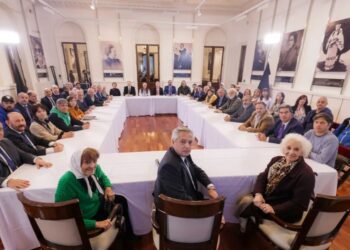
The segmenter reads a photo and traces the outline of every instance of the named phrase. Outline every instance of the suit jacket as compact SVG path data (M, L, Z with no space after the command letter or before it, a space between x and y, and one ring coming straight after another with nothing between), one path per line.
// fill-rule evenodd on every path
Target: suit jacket
M0 141L0 146L5 150L8 155L13 161L17 167L25 163L32 164L34 164L34 160L35 156L31 154L25 152L18 148L9 140L5 138L1 140ZM2 183L10 174L11 174L11 172L6 162L3 161L2 157L0 157L0 188Z
M274 118L270 115L268 111L265 112L258 123L255 129L254 126L253 128L256 115L256 112L254 111L250 118L244 123L239 126L242 127L246 127L248 132L253 132L257 133L258 132L264 133L272 127L273 127L274 123Z
M41 99L41 104L43 104L46 108L48 113L49 113L53 106L50 101L48 97L46 96ZM54 101L54 103L57 99L55 100L53 96L52 98Z
M189 168L195 187L193 185L190 178L185 165L182 159L175 151L171 146L168 150L161 161L158 170L157 178L155 183L154 194L155 199L157 200L159 195L163 194L173 198L184 200L199 200L203 198L202 194L198 192L198 188L197 181L206 187L212 183L204 171L193 163L191 156L186 157L189 164Z
M162 95L160 96L164 95L164 92L162 87L159 87L159 95ZM156 95L156 88L155 88L151 90L151 95L154 96Z
M237 111L242 105L242 102L240 98L237 97L239 96L236 96L232 99L228 99L226 103L222 106L221 107L222 112L230 115Z
M282 156L277 156L271 160L264 172L260 173L257 178L254 189L254 193L260 193L264 196L266 203L272 206L277 216L289 222L294 222L300 220L303 212L307 210L310 200L314 196L313 192L315 184L315 175L313 171L302 158L299 161L289 173L289 174L284 177L277 186L268 196L264 193L268 182L268 175L270 167L277 161L281 160Z
M164 95L176 95L176 87L172 85L170 89L169 85L168 85L164 87Z
M10 140L20 149L28 153L35 155L46 155L46 148L49 147L49 141L46 140L35 136L28 130L23 131L26 135L31 141L35 146L35 148L28 144L20 133L8 127L5 131L5 136Z
M109 94L113 96L121 96L120 90L117 88L112 88L111 90L110 88L110 93Z
M136 96L136 91L134 86L131 86L130 91L128 90L128 86L125 86L124 89L123 94L124 96L128 94L131 95Z
M66 124L57 114L53 113L52 113L49 115L49 119L56 127L65 132L74 131L78 131L83 129L82 126L84 123L81 121L74 119L71 115L71 123L70 125L66 125Z
M233 122L237 122L241 123L245 122L250 118L252 114L255 110L255 106L251 103L248 107L244 108L243 105L235 112L230 116L230 120Z
M180 95L187 95L191 94L191 91L189 87L187 86L179 86L178 89L177 94Z
M220 101L220 97L217 98L215 102L215 107L218 108L222 107L228 100L228 99L225 94L222 99L221 104Z
M95 105L96 106L103 106L103 100L102 102L100 101L95 97L95 98L93 101L92 98L88 95L87 94L84 98L84 101L86 105L90 107L91 106Z
M28 106L29 116L25 109L21 104L17 103L16 102L15 109L16 109L22 114L26 122L27 127L29 127L31 123L33 116L32 109L30 104L28 104Z
M266 132L265 133L266 136L269 137L268 141L272 143L280 143L281 141L287 134L292 133L303 134L303 129L299 122L293 117L284 129L282 135L282 139L278 138L278 133L280 129L283 124L280 119L278 119L273 128L272 128Z

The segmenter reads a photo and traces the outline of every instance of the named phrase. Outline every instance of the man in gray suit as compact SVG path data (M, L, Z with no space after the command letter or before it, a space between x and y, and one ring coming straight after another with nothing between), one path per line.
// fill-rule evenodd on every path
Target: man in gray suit
M31 154L25 152L19 149L9 140L4 137L4 133L2 124L0 122L0 187L8 187L16 189L26 188L30 185L29 181L20 179L8 178L7 177L21 165L25 163L30 164L35 164L38 168L43 167L49 167L53 165L47 162L42 159Z
M242 101L242 105L237 111L230 115L227 115L224 119L225 121L229 121L242 123L249 119L249 118L255 110L255 108L252 102L251 101L251 97L248 95L247 95L243 97Z
M160 194L163 194L170 197L183 200L203 200L203 195L199 190L198 182L207 188L209 197L213 199L217 198L218 194L214 186L205 172L194 163L190 155L191 151L191 146L194 139L192 131L186 127L178 127L173 130L172 135L172 147L169 148L160 163L154 190L154 195L156 203Z
M219 108L214 110L214 112L219 113L225 113L230 115L237 111L242 105L242 103L241 99L237 96L237 92L234 88L230 88L228 91L228 99L224 105L223 105Z

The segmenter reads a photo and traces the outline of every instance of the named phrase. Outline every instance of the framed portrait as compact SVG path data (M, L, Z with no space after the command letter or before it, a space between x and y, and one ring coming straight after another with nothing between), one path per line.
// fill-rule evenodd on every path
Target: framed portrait
M344 80L346 76L346 73L350 68L350 18L328 23L323 40L316 67L314 76L313 85L335 87L343 87Z
M263 40L257 40L256 43L254 55L253 64L253 71L264 71L265 64L266 60L267 52L267 47L264 43Z
M174 52L173 73L173 77L176 78L191 78L192 62L192 43L174 43Z
M37 74L38 78L46 78L48 77L47 68L46 62L42 45L41 39L38 37L37 37L30 35L30 39L32 50L33 57Z
M119 43L106 41L102 41L100 44L101 51L102 55L103 73L105 78L122 78L124 77L123 73L123 69L122 56L121 46Z

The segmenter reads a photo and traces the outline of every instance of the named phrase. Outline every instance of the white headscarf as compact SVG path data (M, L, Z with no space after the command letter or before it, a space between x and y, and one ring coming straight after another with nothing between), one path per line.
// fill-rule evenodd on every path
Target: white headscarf
M74 174L77 179L84 179L87 186L89 196L92 198L92 192L90 184L88 178L90 176L86 176L82 173L81 164L81 156L83 152L83 150L78 150L73 153L71 157L71 164L70 169L71 167L71 172ZM94 174L91 176L99 192L103 195L104 193L102 188L101 187Z

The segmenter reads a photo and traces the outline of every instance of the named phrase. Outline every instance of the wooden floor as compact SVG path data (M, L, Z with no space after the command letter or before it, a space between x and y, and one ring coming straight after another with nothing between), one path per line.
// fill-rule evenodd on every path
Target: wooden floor
M163 150L169 149L171 134L172 129L181 124L175 115L165 115L167 116L143 117L131 117L127 119L123 133L119 143L119 148L120 152L129 152ZM220 241L219 250L252 250L273 249L258 235L253 233L242 235L239 231L239 227L237 224L227 223L220 235ZM126 240L121 237L116 240L110 249L127 250L152 250L156 249L153 243L153 238L151 233L147 235L138 237L131 240ZM333 243L331 250L345 250L350 249L350 218L348 218L337 237ZM350 195L350 183L349 180L338 189L338 196ZM192 148L203 148L195 144ZM0 241L0 250L3 249Z

